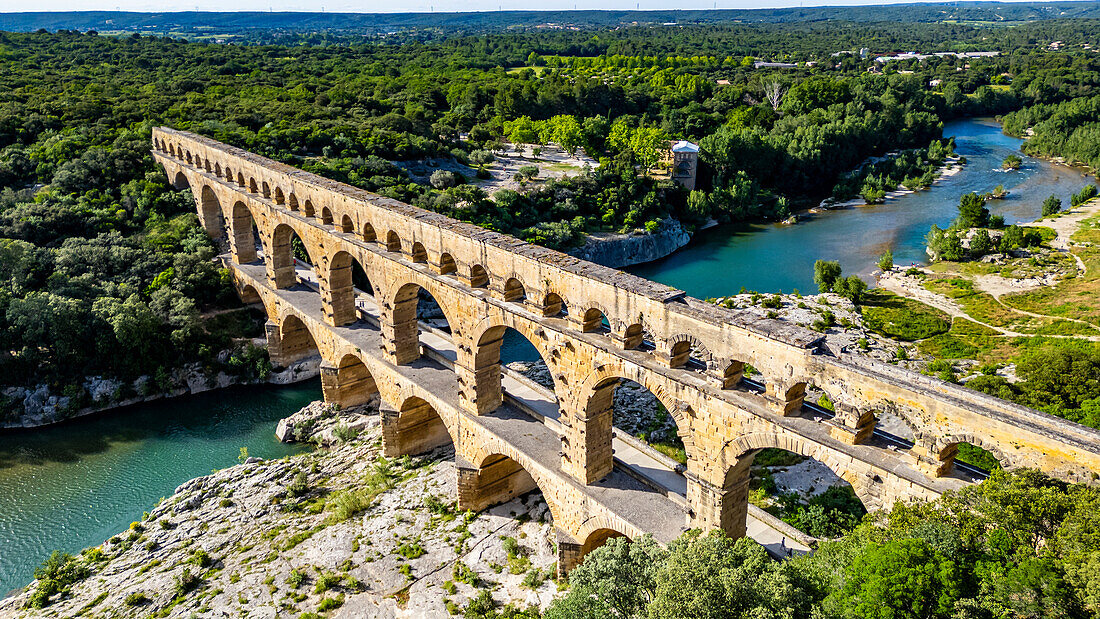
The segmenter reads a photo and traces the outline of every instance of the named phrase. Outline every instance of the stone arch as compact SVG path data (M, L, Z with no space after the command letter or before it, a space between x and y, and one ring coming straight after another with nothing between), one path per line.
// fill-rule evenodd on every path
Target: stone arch
M234 182L235 177L232 171L228 165L224 170L225 176L225 180L230 183Z
M427 263L427 252L423 244L419 242L414 242L411 249L411 258L414 263Z
M280 339L277 354L272 356L274 362L280 365L288 365L297 361L320 354L316 339L306 323L293 313L286 313L280 323Z
M185 152L185 159L188 164L192 164L193 163L192 158L192 156L189 150Z
M362 229L362 234L363 240L367 242L371 242L376 241L376 233L374 227L368 222L364 222Z
M542 308L542 315L545 317L565 317L568 313L567 305L559 294L555 292L547 292L543 299Z
M274 202L278 205L284 205L286 200L284 193L281 187L276 187L274 191Z
M457 265L451 254L445 252L440 255L438 270L439 274L444 275L457 273Z
M208 158L203 161L203 166L206 172L209 173L213 170L212 169L211 164L209 158Z
M745 366L745 362L738 360L730 360L724 367L720 379L722 389L735 389L739 384L744 376Z
M262 181L261 188L261 192L264 198L269 199L271 198L271 191L270 186L266 181Z
M589 553L607 543L610 539L618 537L625 537L631 539L627 535L609 527L603 527L594 530L585 538L581 546L580 555L581 559Z
M344 214L341 219L341 223L340 227L342 232L347 233L354 233L354 224L351 218L348 214Z
M386 242L385 242L387 251L394 252L401 252L401 241L399 236L395 231L391 230L386 234Z
M417 396L410 396L403 400L396 410L386 408L382 410L383 454L388 457L426 453L436 448L451 444L457 445L453 424L444 419L430 403Z
M852 459L831 451L828 447L809 441L799 436L781 432L756 432L741 437L724 446L722 460L727 466L724 487L728 495L721 502L724 511L720 527L728 533L743 534L747 507L747 496L751 465L757 453L764 448L780 449L813 459L827 467L839 478L850 484L856 495L869 512L881 507L878 490L872 486L883 481L878 473L868 478L869 470L857 471L851 467Z
M459 323L454 320L457 315L453 309L443 303L434 291L415 282L408 282L395 288L390 305L388 321L383 303L383 325L392 325L393 335L387 339L387 345L392 347L393 358L398 365L410 363L420 357L420 328L417 311L420 292L422 289L435 300L456 340L461 336L458 327Z
M214 166L213 173L216 177L221 178L222 176L222 170L219 162L215 162Z
M329 261L329 268L327 276L323 281L322 288L322 302L329 324L336 326L343 326L354 322L358 319L353 284L353 257L348 251L340 250L335 253Z
M622 332L622 344L624 349L654 350L656 348L651 330L647 328L644 322L640 321L627 325Z
M243 201L236 201L233 206L230 220L231 238L231 250L235 261L239 264L249 263L257 259L257 255L255 246L256 240L254 232L254 220L250 211Z
M959 444L966 443L976 446L990 453L1004 469L1011 470L1019 466L1009 454L1002 449L1000 445L989 440L977 434L962 432L939 437L935 440L930 451L933 459L939 463L937 477L950 473L954 466Z
M182 170L178 170L173 178L172 183L173 188L179 191L190 189L190 185L186 175Z
M505 282L502 290L504 301L522 303L526 298L526 289L517 277L510 277Z
M250 177L248 180L248 189L249 193L255 194L259 194L259 187L255 178Z
M246 186L246 180L242 172L238 171L237 176L237 180L238 186L242 188Z
M360 358L354 354L349 353L344 355L336 365L335 382L331 389L326 389L326 400L338 404L343 407L357 406L368 403L379 391L372 374Z
M289 195L287 199L287 205L291 211L299 211L299 202L296 194L292 192Z
M168 148L170 155L174 158L176 155L176 150L174 144L170 143Z
M563 389L557 366L556 359L537 326L533 327L525 321L513 321L505 322L506 318L491 317L483 320L475 330L475 336L470 340L475 343L473 364L474 374L474 391L478 414L485 414L497 409L503 402L501 352L501 345L508 329L514 330L533 346L548 369L553 383L551 388L557 398Z
M489 280L489 276L487 271L483 265L475 264L470 267L470 286L476 288L483 288L488 286Z
M291 226L285 223L279 223L273 231L270 246L270 254L268 266L269 272L269 277L275 288L280 289L290 288L297 283L293 245L293 240L297 235Z
M303 214L307 217L315 217L315 208L311 200L307 198L305 201L303 208Z
M674 368L695 367L699 369L706 369L711 359L711 355L704 344L697 338L689 334L679 334L671 337L667 340L668 352L668 366Z
M558 527L565 521L554 495L546 491L553 489L525 455L507 445L500 444L488 447L478 446L484 455L473 456L471 466L459 467L458 490L458 508L479 511L534 491L542 493L554 522Z
M589 307L579 316L581 331L586 333L599 332L606 332L610 330L610 323L607 317L607 313L599 306L591 303Z
M225 226L225 220L221 204L213 190L210 186L204 184L200 194L200 210L202 217L203 226L209 236L216 240L224 239L226 235Z
M574 425L580 424L584 432L572 439L584 443L571 448L584 451L585 472L590 483L598 480L612 470L614 428L616 424L615 409L615 393L624 381L629 381L649 392L671 418L675 428L675 436L670 436L667 442L659 443L671 448L678 448L682 444L687 466L693 468L693 462L698 459L691 422L686 409L675 397L667 392L662 384L646 370L636 367L616 367L617 364L609 364L592 371L579 388L574 389L575 404L571 408L584 417L573 421ZM658 409L653 411L653 417L649 420L659 427ZM579 452L573 457L579 457Z
M331 211L328 206L324 206L321 211L321 220L324 225L332 226L334 221L333 215Z

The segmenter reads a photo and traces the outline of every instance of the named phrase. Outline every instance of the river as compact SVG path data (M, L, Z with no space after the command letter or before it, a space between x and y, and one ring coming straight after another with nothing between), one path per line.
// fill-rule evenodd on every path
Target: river
M73 553L96 544L123 530L184 481L237 463L240 447L247 447L250 455L271 459L303 451L303 447L278 443L273 436L277 421L320 397L320 382L316 380L285 387L258 386L238 387L183 398L141 404L41 429L0 434L0 596L31 581L34 569L55 549Z
M244 387L131 407L35 431L0 434L0 595L29 582L35 568L54 548L74 553L116 534L184 481L236 463L240 447L247 447L251 455L272 458L302 451L301 447L279 444L274 438L275 423L321 395L318 380L290 387ZM1080 171L1026 157L1021 171L1008 173L997 171L1004 156L1018 151L1021 141L1002 135L996 123L988 120L967 120L947 124L945 134L957 137L957 151L970 160L961 172L925 192L905 196L884 205L825 212L793 226L768 225L722 226L701 232L687 247L667 259L630 269L637 274L671 285L703 298L735 293L742 287L760 291L812 291L812 264L817 258L839 259L847 272L869 273L882 251L891 247L899 264L923 260L923 237L933 223L945 226L953 219L960 194L972 191L984 192L1001 183L1012 192L1008 199L990 203L991 209L1011 222L1034 219L1044 198L1053 193L1065 201L1087 181ZM527 340L513 336L506 343L503 361L538 358Z
M1010 191L1008 198L987 203L992 213L1004 215L1007 223L1035 220L1040 214L1042 201L1051 194L1060 197L1067 208L1070 196L1090 180L1081 170L1021 155L1022 140L1004 135L993 119L966 119L945 124L943 135L956 137L956 152L969 160L959 173L942 179L929 190L905 195L881 205L846 208L810 214L796 225L768 224L746 224L719 226L699 232L687 246L665 259L626 269L636 274L683 290L702 299L737 293L742 287L761 292L816 292L811 270L816 259L839 260L845 272L868 276L884 251L892 249L896 265L925 262L924 239L932 224L947 227L956 215L960 196L969 192L985 193L1000 184ZM1020 171L1001 172L1001 163L1008 154L1019 154L1024 161Z

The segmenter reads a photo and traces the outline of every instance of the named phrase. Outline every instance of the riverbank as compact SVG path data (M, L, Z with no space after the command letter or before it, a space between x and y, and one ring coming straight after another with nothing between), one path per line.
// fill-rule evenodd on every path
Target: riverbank
M626 234L591 234L587 236L583 246L569 251L570 255L611 268L619 268L647 263L667 257L686 245L690 242L692 235L684 229L680 222L672 218L660 221L660 228L655 232L638 232Z
M350 617L444 616L482 594L522 606L546 606L558 590L553 578L556 555L548 507L536 492L478 514L454 512L455 478L452 449L441 449L423 458L384 459L381 455L377 409L358 408L338 411L316 402L301 413L315 420L305 440L326 436L319 451L276 460L249 459L243 463L182 484L140 520L102 544L81 553L74 563L80 576L64 593L49 596L46 611L24 608L34 598L38 583L0 602L0 616L35 617L47 612L61 617L108 609L116 617L216 615L290 616L336 609Z
M84 381L83 386L93 405L73 408L74 396L53 393L48 385L42 383L32 388L10 387L1 392L16 407L0 423L0 431L29 430L139 404L197 394L233 386L260 384L285 385L304 381L319 376L320 358L303 360L279 371L273 371L264 378L249 378L220 371L212 375L195 362L174 371L159 381L152 376L144 375L131 382L127 382L99 377L90 377ZM256 342L258 348L266 348L266 340ZM166 389L158 386L165 383L170 386ZM124 396L128 393L141 395Z
M864 198L859 197L844 201L836 202L831 198L827 198L820 203L818 208L832 210L868 206L877 206L904 196L917 193L916 189L895 189L886 193L881 203L873 204L867 203ZM962 157L954 156L945 159L943 164L935 171L935 178L929 187L919 191L927 191L940 182L959 173L963 168ZM807 212L816 212L811 209Z

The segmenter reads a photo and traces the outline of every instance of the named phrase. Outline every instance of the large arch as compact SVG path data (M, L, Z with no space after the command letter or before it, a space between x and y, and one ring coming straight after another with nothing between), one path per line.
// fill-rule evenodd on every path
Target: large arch
M272 360L278 364L285 366L300 360L320 354L315 338L305 323L297 315L291 313L284 315L279 328L280 337L277 354L272 356Z
M392 353L394 361L399 364L410 363L420 357L420 327L418 317L419 298L422 290L433 299L439 307L450 329L460 324L454 321L454 311L448 307L431 291L414 282L409 282L395 288L390 305L388 321L383 315L383 323L385 327L392 328L392 337L388 338L393 348Z
M355 303L355 297L353 281L353 268L354 258L348 251L340 250L333 255L329 262L329 272L322 285L322 302L330 325L341 326L353 323L357 320L358 314Z
M387 408L382 409L383 452L386 457L421 454L449 444L455 444L452 430L432 405L420 397L412 396L405 399L396 410Z
M200 198L200 210L202 218L202 224L208 235L215 240L221 240L226 238L225 221L221 204L213 190L210 186L204 184L201 191Z
M372 374L360 358L350 353L344 355L336 365L335 378L335 384L331 390L326 389L326 400L337 404L343 407L355 406L365 404L371 400L379 391Z
M457 462L458 478L459 509L478 511L509 501L519 496L536 491L542 493L550 512L552 520L560 525L562 521L559 507L553 499L554 495L546 493L544 480L534 473L525 457L509 449L503 450L488 448L484 454L471 463Z
M719 507L716 522L711 523L736 538L745 534L749 488L752 476L751 469L756 456L764 449L770 449L786 451L814 460L831 470L836 477L847 483L868 512L882 507L877 491L872 486L883 482L879 474L871 474L870 469L856 470L851 459L824 446L801 437L780 432L756 432L741 437L725 446L722 460L728 465L723 486L718 491L720 496L712 498Z
M177 172L172 181L172 187L178 191L190 189L190 185L187 177L182 170Z
M646 371L635 368L619 368L609 364L594 371L585 381L579 391L574 409L582 414L584 418L573 422L584 427L583 444L586 474L592 480L598 479L612 470L614 427L618 428L644 441L671 458L694 469L691 462L697 458L690 421L673 396ZM628 407L635 409L627 414Z
M507 333L512 332L533 347L549 371L551 384L544 386L553 391L556 398L560 392L556 368L549 362L552 358L545 342L538 329L532 330L526 323L519 321L508 324L493 320L485 320L479 328L474 355L474 366L476 403L478 414L485 414L496 410L503 402L502 379L503 375L502 348Z
M268 272L270 280L276 289L285 289L294 286L297 282L295 265L294 244L295 239L301 242L296 233L291 226L285 223L279 223L273 231L270 246L271 255L268 260Z
M243 201L236 201L233 206L230 222L231 236L231 249L235 262L242 264L253 262L257 259L256 242L254 231L255 223L250 211Z
M930 450L932 456L939 464L936 475L947 475L954 469L955 462L958 455L958 450L961 445L971 445L987 452L993 457L1002 468L1010 470L1019 466L1008 452L1002 449L1001 446L977 434L971 433L955 433L935 439Z

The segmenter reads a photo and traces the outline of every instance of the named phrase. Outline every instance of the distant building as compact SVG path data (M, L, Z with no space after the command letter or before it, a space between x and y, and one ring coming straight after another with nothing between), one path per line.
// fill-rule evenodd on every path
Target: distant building
M771 62L762 61L758 61L754 63L754 68L758 69L763 68L795 68L797 65L793 63Z
M673 144L671 148L672 160L671 178L689 190L694 190L696 182L698 164L699 146L690 142L681 140Z

